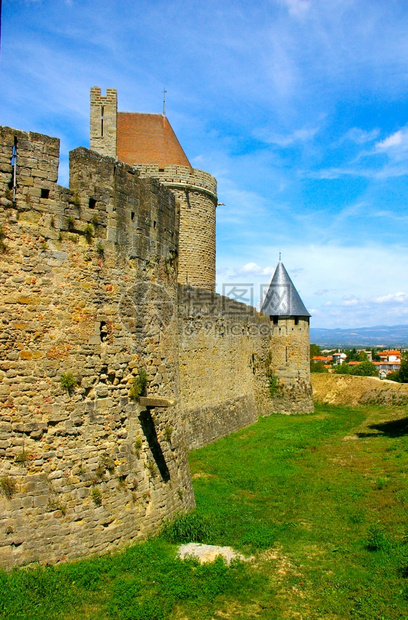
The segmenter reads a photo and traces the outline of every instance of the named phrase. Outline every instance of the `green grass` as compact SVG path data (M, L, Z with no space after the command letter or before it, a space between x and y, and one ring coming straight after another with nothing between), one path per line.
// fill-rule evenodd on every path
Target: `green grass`
M198 509L194 514L180 517L166 527L161 537L134 546L123 553L61 566L19 570L0 574L0 618L63 619L201 620L215 618L245 618L309 620L395 620L408 618L408 484L407 415L404 410L375 407L347 408L317 406L315 414L306 416L270 416L254 425L189 455ZM237 563L228 568L222 561L202 566L192 560L184 563L175 558L176 542L189 540L232 546L256 557L252 563Z

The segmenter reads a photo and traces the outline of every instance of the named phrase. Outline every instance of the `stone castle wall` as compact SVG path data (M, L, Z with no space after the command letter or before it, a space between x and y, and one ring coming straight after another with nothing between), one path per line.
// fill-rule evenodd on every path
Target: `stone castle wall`
M267 376L270 345L270 333L269 318L259 315L253 308L207 291L184 286L180 288L180 369L181 407L188 449L198 448L256 421L259 415L270 414L272 410Z
M217 188L216 180L209 174L203 171L183 166L166 166L162 168L155 165L134 165L141 175L156 178L173 192L179 205L180 223L178 277L179 283L214 291L216 275L215 270L216 235L215 230L216 222Z
M58 562L109 550L156 531L164 519L195 506L186 455L188 449L209 443L285 406L297 411L307 405L307 363L296 358L305 355L309 324L282 322L271 338L271 321L248 307L204 289L178 285L179 220L175 195L155 178L142 178L135 168L79 147L70 154L70 189L56 185L59 156L59 140L0 127L0 514L0 566L8 567L33 562ZM142 369L148 374L147 401L132 401L130 391ZM280 378L280 400L271 399L269 386L271 370ZM13 201L13 171L10 161L14 146L17 151L17 188ZM78 383L70 393L60 385L62 376L73 375ZM302 404L293 409L290 398L303 398Z
M140 179L134 169L80 148L71 154L71 191L55 185L58 156L58 141L5 128L1 130L0 171L1 278L0 325L0 565L7 567L35 561L54 562L108 550L156 530L165 518L194 505L179 409L179 392L176 264L175 259L178 231L173 195L156 181ZM129 391L141 367L147 371L149 396L159 395L177 403L173 406L150 409L130 400ZM18 154L16 203L12 203L10 155L16 137ZM61 377L70 373L79 381L71 394L61 387ZM44 187L50 191L41 197Z

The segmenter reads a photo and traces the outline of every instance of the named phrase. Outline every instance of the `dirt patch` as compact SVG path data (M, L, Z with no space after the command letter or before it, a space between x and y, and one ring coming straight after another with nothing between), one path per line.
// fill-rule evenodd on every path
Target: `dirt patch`
M312 373L311 377L311 381L313 389L313 399L318 402L335 405L347 405L351 406L367 404L385 405L389 406L408 405L408 384L402 384L386 380L381 380L375 377L365 377L316 373Z
M211 478L215 478L218 476L213 475L203 472L198 472L194 474L193 473L192 479L197 479L202 478L206 479Z

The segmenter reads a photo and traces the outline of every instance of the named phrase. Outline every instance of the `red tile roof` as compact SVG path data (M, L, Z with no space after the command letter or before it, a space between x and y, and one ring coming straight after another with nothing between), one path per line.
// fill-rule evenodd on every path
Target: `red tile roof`
M191 167L190 163L181 146L166 116L158 114L134 113L118 112L117 119L117 156L119 160L129 164L158 164L160 168L169 165L179 165Z

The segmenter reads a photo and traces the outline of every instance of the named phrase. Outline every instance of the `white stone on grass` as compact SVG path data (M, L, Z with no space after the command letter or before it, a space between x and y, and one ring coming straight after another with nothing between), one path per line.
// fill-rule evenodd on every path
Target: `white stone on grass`
M199 543L189 543L180 546L178 550L178 557L184 559L193 557L198 559L201 564L214 561L220 556L224 558L227 564L230 564L231 560L238 559L241 561L248 561L254 559L252 556L247 558L233 549L232 547L224 547L212 545L208 545Z

